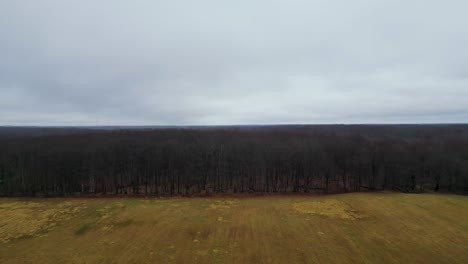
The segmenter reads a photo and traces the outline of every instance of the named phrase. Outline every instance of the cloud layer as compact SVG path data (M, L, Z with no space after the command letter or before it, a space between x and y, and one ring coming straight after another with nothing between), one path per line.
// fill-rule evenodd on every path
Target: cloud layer
M204 125L312 123L389 123L468 122L468 32L467 1L404 1L288 0L192 1L186 0L164 1L16 0L0 2L0 125Z

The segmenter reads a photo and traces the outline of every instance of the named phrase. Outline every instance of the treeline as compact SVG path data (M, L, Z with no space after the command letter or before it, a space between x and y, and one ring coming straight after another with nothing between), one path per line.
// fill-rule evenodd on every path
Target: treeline
M468 137L457 132L455 137L416 137L364 136L354 133L311 133L308 127L289 129L277 129L233 129L227 128L195 129L113 130L78 134L11 138L0 139L0 196L48 196L94 194L150 195L159 196L253 192L266 193L315 192L319 193L352 192L380 190L396 190L406 192L438 191L460 193L468 193Z

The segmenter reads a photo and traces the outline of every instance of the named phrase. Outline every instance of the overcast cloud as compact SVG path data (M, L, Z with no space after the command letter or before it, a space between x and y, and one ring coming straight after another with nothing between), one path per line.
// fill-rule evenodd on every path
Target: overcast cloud
M0 125L204 125L312 123L425 123L468 122L468 1L396 0L340 0L241 0L233 1L205 0L138 1L44 0L0 0Z

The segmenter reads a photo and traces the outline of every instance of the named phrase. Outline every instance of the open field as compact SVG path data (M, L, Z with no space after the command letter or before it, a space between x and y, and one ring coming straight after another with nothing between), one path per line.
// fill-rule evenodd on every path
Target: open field
M468 197L452 195L380 193L356 193L315 197L311 196L274 196L239 198L235 197L152 199L124 198L102 198L0 199L0 263L330 263L468 263Z

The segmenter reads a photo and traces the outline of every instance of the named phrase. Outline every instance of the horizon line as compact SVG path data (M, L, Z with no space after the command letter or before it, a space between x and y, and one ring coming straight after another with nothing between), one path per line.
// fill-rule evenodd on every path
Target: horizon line
M118 125L0 125L0 128L117 128L121 127L134 128L176 128L199 127L259 127L282 126L373 126L371 125L380 126L409 126L413 125L415 126L422 125L420 126L431 125L468 125L468 123L454 122L426 122L418 123L413 123L293 123L283 124L281 123L277 124L273 123L269 124L234 124L212 125L153 125L147 124L130 125L126 124Z

